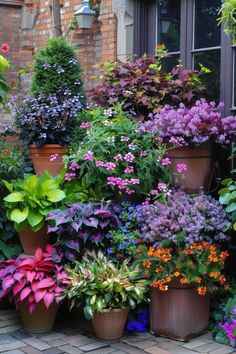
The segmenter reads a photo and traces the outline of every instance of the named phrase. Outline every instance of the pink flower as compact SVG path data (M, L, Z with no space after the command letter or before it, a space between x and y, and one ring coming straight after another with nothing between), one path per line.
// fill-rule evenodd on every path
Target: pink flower
M80 169L80 167L77 163L76 164L73 160L69 166L69 168L71 171L75 171Z
M162 159L162 163L161 161L162 165L163 166L167 166L171 164L171 162L169 158L166 158Z
M104 167L105 165L106 164L102 161L99 160L95 162L97 168L98 167Z
M141 151L140 153L140 157L146 157L148 155L147 151Z
M124 156L124 160L128 161L126 162L131 162L131 163L135 160L135 156L131 153L130 152L128 153Z
M162 182L158 183L158 184L157 188L162 191L166 191L167 189L167 187L165 183Z
M158 190L152 190L151 193L151 195L157 195L158 194Z
M66 173L65 176L65 181L71 181L73 177L77 176L76 175L76 173Z
M114 160L119 161L123 160L123 158L121 154L117 154L119 155L114 156Z
M108 170L114 170L116 168L116 164L112 162L108 162L104 164L104 168L105 166L106 170L110 171Z
M171 137L169 140L169 143L176 144L178 145L178 141L175 137Z
M181 173L187 171L187 165L183 163L179 163L178 165L177 163L177 169L178 173Z
M127 142L131 139L127 136L122 136L121 139L122 142Z
M129 174L129 173L133 173L134 171L134 167L132 166L127 167L124 171L124 173Z
M90 151L89 151L84 155L84 159L87 160L92 161L94 158L94 153Z
M139 184L140 182L140 180L139 179L131 178L130 180L130 184L135 185Z
M128 189L125 190L126 194L130 195L136 192L134 191L136 190L130 189L126 188Z
M89 129L91 127L90 123L86 122L82 122L80 126L80 128L85 129Z
M50 157L50 161L52 162L56 160L57 160L57 159L59 155L57 154L52 154Z
M10 48L8 44L9 43L3 43L1 47L1 50L3 53L7 53L8 52Z

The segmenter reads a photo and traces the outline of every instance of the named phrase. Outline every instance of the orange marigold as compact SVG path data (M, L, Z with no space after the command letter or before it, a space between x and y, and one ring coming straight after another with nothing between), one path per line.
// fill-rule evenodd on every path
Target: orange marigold
M229 253L226 251L222 251L220 255L220 256L224 261L228 256L229 258Z
M175 277L179 277L180 276L180 272L176 271L174 274Z
M147 261L144 261L143 264L145 268L149 269L151 266L151 262Z
M226 279L224 275L222 275L221 277L220 275L219 281L222 286L226 281Z
M185 277L184 277L180 279L180 283L183 284L187 284L188 283L188 279Z
M149 257L153 256L155 248L154 250L154 247L150 247L148 253L148 257Z
M220 273L218 272L211 272L210 275L211 278L213 278L217 279L220 275Z
M198 294L203 296L206 295L207 291L207 290L206 286L201 286L203 287L199 287L197 288Z

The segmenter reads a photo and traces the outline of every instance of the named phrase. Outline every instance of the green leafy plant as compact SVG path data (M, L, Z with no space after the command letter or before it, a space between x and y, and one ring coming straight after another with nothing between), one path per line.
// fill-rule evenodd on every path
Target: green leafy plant
M232 36L233 44L235 44L236 42L236 0L225 0L222 4L219 13L219 18L218 20L219 24L223 23L224 25L224 30L227 35L231 35Z
M71 46L64 38L58 37L60 38L53 38L49 40L45 48L40 49L36 55L33 71L33 77L31 90L33 95L37 96L42 94L46 96L57 94L57 98L59 97L63 98L65 91L70 91L73 96L80 96L81 99L84 99L84 92L81 79L81 69L76 54L75 47Z
M140 277L140 271L138 266L128 266L128 259L122 264L115 263L104 255L100 250L97 254L94 252L87 252L80 263L76 262L74 269L66 268L69 279L68 286L62 296L71 300L72 307L77 303L83 300L84 302L84 312L86 319L92 319L95 313L100 313L105 309L130 308L135 308L135 306L145 299L145 294L147 290L147 284L146 280Z
M62 201L66 196L64 192L61 188L62 182L62 178L60 175L54 178L47 171L41 176L39 177L35 175L25 175L25 178L13 180L9 184L6 180L2 181L10 193L4 199L7 210L6 215L10 221L14 222L14 227L18 232L23 230L26 226L30 226L34 231L38 231L44 225L46 216L54 209L58 207L58 203Z
M232 225L233 229L236 230L236 181L231 178L229 178L222 181L222 185L224 186L219 192L220 196L219 200L221 204L225 206L226 208L225 210L231 215Z
M9 93L10 87L5 79L4 80L3 73L4 73L6 69L10 68L10 64L6 58L1 55L0 56L0 103L4 104L3 103L5 102L8 91Z

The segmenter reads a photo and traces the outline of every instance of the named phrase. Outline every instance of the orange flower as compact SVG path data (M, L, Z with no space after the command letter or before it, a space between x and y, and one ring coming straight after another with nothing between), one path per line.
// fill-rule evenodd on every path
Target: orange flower
M156 49L159 50L164 50L166 48L165 44L157 44Z
M180 283L183 284L187 284L188 282L187 278L185 277L184 277L180 279Z
M159 286L159 282L157 281L153 281L155 282L152 282L151 286L155 288L158 288Z
M201 283L202 280L199 276L196 281L198 284Z
M226 251L222 251L220 255L220 256L224 261L228 256L229 258L229 253Z
M198 294L203 296L206 295L207 291L207 288L204 286L200 287L197 288Z
M165 248L159 248L154 252L154 256L157 258L158 258L165 263L167 263L171 258L171 249Z
M175 277L179 277L180 275L180 274L177 270L174 274Z
M157 273L161 271L162 269L163 271L163 266L160 266L156 268L155 272Z
M151 262L147 261L144 261L143 264L145 268L149 269L151 266Z
M219 279L220 284L223 285L226 281L226 279L224 275L222 275Z
M154 250L154 247L150 247L148 253L148 257L149 257L153 256L155 248Z
M210 261L210 262L215 263L219 261L218 258L215 253L213 253L209 255L208 258Z
M193 250L185 250L184 249L183 254L188 255L189 255L193 253Z
M211 272L210 275L211 278L213 278L217 279L219 277L220 273L218 272Z
M159 288L160 291L168 291L169 287L168 289L168 285L160 285Z

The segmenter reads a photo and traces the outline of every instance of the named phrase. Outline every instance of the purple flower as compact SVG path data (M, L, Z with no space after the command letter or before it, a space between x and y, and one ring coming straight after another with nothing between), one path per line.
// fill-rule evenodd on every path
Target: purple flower
M91 127L90 123L86 122L82 122L80 126L80 128L85 129L89 129Z
M114 160L117 161L122 161L123 159L122 155L120 154L116 154L118 155L114 156Z
M128 153L124 156L124 160L131 163L135 160L135 156L131 153L130 152Z
M84 155L84 159L89 161L93 161L94 157L94 153L90 151L89 151L85 154Z
M179 163L178 165L177 163L177 172L180 173L188 171L187 170L187 165L183 163Z
M127 167L124 171L124 173L129 174L129 173L133 173L134 171L134 167L132 166Z
M161 161L162 166L167 166L171 164L171 162L169 158L166 158L162 159L162 163Z

